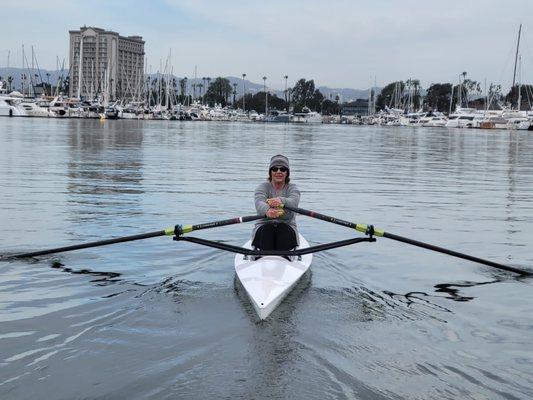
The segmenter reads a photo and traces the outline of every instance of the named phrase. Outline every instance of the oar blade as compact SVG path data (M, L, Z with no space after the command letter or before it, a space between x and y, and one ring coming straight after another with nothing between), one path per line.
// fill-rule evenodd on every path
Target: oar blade
M430 244L415 240L376 229L371 225L358 224L297 207L284 205L284 208L297 213L339 225L357 230L371 236L373 235L387 238L408 244L445 254L507 271L523 275L533 275L533 272L524 270L507 265L480 258Z

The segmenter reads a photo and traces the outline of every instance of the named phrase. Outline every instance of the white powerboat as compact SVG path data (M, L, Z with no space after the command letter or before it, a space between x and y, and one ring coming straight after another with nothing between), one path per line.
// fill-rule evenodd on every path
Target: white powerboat
M308 108L304 107L301 113L294 113L292 120L292 122L299 123L322 123L322 117L319 113L312 111Z
M21 107L25 110L26 116L31 117L56 117L55 113L50 110L50 103L44 100L26 100L21 103Z
M274 110L273 110L264 118L264 122L286 123L289 123L291 120L291 115L286 112Z
M0 94L0 116L7 116L11 117L14 116L27 116L25 109L21 105L21 100L20 98L9 95Z
M253 306L261 320L266 319L284 299L308 270L312 261L313 255L309 254L298 257L291 257L291 260L278 256L264 256L258 259L241 255L236 253L235 260L235 270L238 278L245 290ZM299 249L308 248L309 244L301 234L299 240L300 244ZM243 247L252 249L252 240L249 240Z
M480 114L479 114L478 110L471 108L462 108L458 107L455 112L449 115L449 118L444 127L451 128L469 128L473 127L473 120L479 118Z

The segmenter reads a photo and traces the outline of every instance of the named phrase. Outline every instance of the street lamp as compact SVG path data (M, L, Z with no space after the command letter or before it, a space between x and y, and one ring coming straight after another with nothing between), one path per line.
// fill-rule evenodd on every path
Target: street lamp
M242 75L243 92L243 109L244 113L246 111L245 108L245 92L246 94L245 87L245 83L244 78L245 80L246 75L244 72Z
M47 88L49 92L48 95L51 95L51 89L49 80L50 76L50 73L48 72L46 73L47 79L47 84L48 88Z
M265 117L267 116L268 112L268 95L266 89L266 81L267 77L265 76L263 76L264 85L265 99Z
M286 110L288 113L289 109L289 106L287 98L287 83L288 75L286 75L284 76L285 80L285 96Z

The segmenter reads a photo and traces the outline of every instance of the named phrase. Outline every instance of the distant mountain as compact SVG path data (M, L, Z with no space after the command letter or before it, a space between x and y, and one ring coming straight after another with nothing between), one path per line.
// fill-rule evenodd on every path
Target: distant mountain
M23 74L27 77L32 76L34 84L46 83L50 83L52 86L56 85L61 74L64 78L68 73L68 69L64 70L63 72L60 70L31 69L31 68L24 69L20 68L10 68L2 67L0 70L0 75L1 79L5 82L10 75L13 79L11 86L14 89L20 90L21 86L21 78ZM27 78L27 82L29 82L29 78ZM50 74L49 76L46 74Z
M363 90L359 89L343 88L332 88L321 86L317 88L325 97L335 101L337 96L338 96L340 104L341 103L353 101L357 99L369 99L372 88ZM381 92L381 88L375 87L376 96Z
M63 71L57 70L10 68L0 67L0 76L3 81L6 81L8 76L14 77L11 85L13 89L21 90L21 78L22 74L27 76L32 75L35 84L39 84L42 82L49 83L53 86L56 85L58 80L62 74L64 78L68 73L68 68ZM345 102L357 99L365 99L369 98L370 88L366 90L346 88L330 88L325 86L316 87L327 98L335 100L338 95L340 102ZM255 83L245 79L244 82L244 87L247 93L255 93L263 91L264 87L262 83ZM228 76L227 78L232 85L236 82L237 96L242 96L243 90L243 78ZM189 91L192 83L203 83L202 78L188 78ZM283 90L273 90L268 87L268 79L267 81L267 88L281 98L285 96ZM178 82L182 77L173 76ZM158 76L156 74L150 74L152 79ZM382 88L375 88L378 94Z

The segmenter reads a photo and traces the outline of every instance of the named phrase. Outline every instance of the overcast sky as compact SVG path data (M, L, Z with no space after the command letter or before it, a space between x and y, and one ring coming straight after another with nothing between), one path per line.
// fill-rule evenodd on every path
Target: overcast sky
M278 89L284 86L284 75L289 75L289 85L299 78L314 79L316 84L334 87L368 88L375 78L379 87L396 80L420 79L423 87L428 87L431 83L456 81L463 70L474 80L500 83L507 88L512 80L515 48L519 24L524 23L521 49L523 82L533 82L533 23L527 24L533 14L533 0L450 0L446 1L384 0L308 0L304 1L276 0L263 1L241 0L136 0L132 1L116 0L1 0L0 47L0 65L5 68L10 50L10 66L21 67L21 44L29 51L33 44L41 68L56 69L56 57L68 60L69 30L85 25L117 31L122 35L141 35L146 42L145 49L148 62L154 73L172 48L172 61L175 75L192 77L197 64L198 76L239 76L245 72L248 79L258 83L264 75L270 87Z

